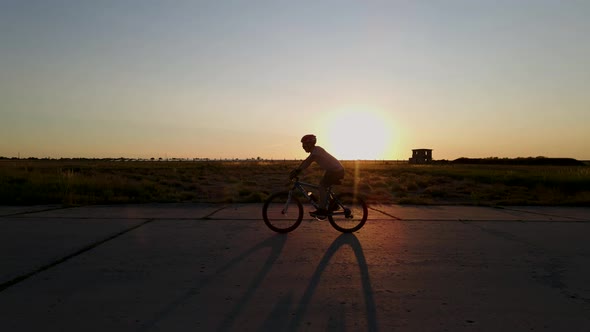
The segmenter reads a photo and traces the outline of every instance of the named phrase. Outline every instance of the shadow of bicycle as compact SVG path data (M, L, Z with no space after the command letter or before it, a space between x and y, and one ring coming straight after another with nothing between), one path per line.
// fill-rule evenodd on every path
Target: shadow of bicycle
M376 308L367 262L360 242L354 234L343 234L336 238L327 250L315 270L301 298L298 302L294 301L293 297L293 292L289 293L281 298L268 315L259 331L297 331L309 328L303 325L308 311L312 304L312 299L318 288L323 275L336 253L345 246L349 246L353 250L359 269L361 279L362 291L365 303L366 323L366 327L360 327L360 330L367 331L378 331ZM339 317L333 317L332 324L343 324L344 312L334 314ZM342 325L334 325L327 328L330 330L346 330L346 326ZM360 317L355 317L360 321Z
M275 261L279 258L286 241L287 237L282 235L275 235L252 247L216 270L215 274L200 280L198 286L193 288L182 296L176 299L161 311L154 315L154 319L145 323L138 331L147 331L152 329L159 323L164 320L171 314L195 297L199 295L201 291L214 282L217 277L226 273L252 255L262 250L268 250L270 247L270 253L259 272L252 280L243 296L236 303L227 315L221 326L217 330L224 331L230 330L234 322L235 318L239 317L240 312L249 302L251 298L274 265Z
M344 246L349 246L352 250L358 263L365 306L367 327L362 330L373 331L378 331L375 303L367 263L360 242L354 234L342 234L332 242L316 268L300 300L295 300L293 294L295 290L291 289L277 301L260 324L259 331L295 331L306 328L301 325L312 302L313 295L318 288L322 276L335 254ZM229 273L239 265L262 250L270 250L269 254L259 271L250 278L245 290L225 312L224 317L217 326L216 331L228 331L235 330L239 319L246 315L250 305L254 304L257 292L262 291L264 281L281 255L287 240L288 235L275 235L255 245L217 269L214 274L207 278L200 280L198 285L173 301L155 315L153 320L145 323L139 331L146 331L159 328L158 326L186 304L195 300L204 289L216 282L219 276Z
M318 287L322 275L328 266L333 257L342 247L347 245L351 247L354 253L359 266L363 296L365 302L367 327L362 330L371 331L378 331L375 303L366 259L363 252L361 244L357 237L352 233L344 233L335 240L327 250L317 267L298 305L292 320L285 326L281 327L277 326L272 327L277 330L296 331L300 329L307 310L309 306L313 295Z

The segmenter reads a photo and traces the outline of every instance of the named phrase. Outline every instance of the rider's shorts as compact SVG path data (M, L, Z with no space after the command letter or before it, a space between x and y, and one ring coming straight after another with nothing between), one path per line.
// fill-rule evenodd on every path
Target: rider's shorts
M320 184L322 186L329 186L339 184L341 184L341 180L344 178L345 173L344 169L340 171L326 171L323 178L321 179Z

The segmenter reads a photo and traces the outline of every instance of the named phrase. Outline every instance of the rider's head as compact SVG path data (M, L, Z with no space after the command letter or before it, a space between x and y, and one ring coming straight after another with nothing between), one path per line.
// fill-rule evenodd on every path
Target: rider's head
M317 141L316 136L311 134L309 134L302 137L301 141L303 149L308 153L312 151Z

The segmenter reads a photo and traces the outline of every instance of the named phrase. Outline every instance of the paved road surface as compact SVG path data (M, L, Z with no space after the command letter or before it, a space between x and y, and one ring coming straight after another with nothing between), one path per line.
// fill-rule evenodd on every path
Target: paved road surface
M590 331L590 208L518 207L504 208L373 206L366 227L354 234L340 234L326 222L307 220L293 233L279 236L266 228L260 217L260 205L172 205L95 206L64 209L50 206L28 207L0 207L0 331L528 331Z

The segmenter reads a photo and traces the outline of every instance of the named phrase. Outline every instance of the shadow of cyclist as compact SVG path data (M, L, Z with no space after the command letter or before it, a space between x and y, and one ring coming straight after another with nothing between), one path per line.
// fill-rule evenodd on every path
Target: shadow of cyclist
M351 233L344 233L335 240L327 250L315 271L310 281L290 323L286 330L289 331L295 331L299 330L303 318L310 303L312 297L320 282L321 276L327 267L331 259L339 250L342 246L347 245L351 247L357 259L359 266L364 299L366 308L367 322L366 331L378 331L375 303L367 263L360 243L357 237Z
M145 331L151 329L158 323L184 304L199 294L201 290L206 288L216 277L230 270L250 256L261 250L263 250L270 247L271 251L262 268L254 278L248 287L246 291L232 308L217 331L225 331L230 330L235 320L251 299L253 295L260 286L268 273L272 268L279 257L287 240L286 236L277 234L259 243L216 270L215 274L207 278L200 280L198 287L193 288L188 292L176 299L165 308L155 315L154 319L145 323L138 331Z
M294 303L293 293L288 293L278 301L263 323L260 330L291 331L296 331L300 329L304 317L314 295L320 283L321 277L333 257L343 246L347 245L351 247L357 260L361 278L362 292L365 302L367 327L363 330L372 331L378 331L375 303L367 263L360 242L354 234L341 234L329 247L319 263L308 284L301 299L296 305L294 314L290 309ZM221 321L216 331L228 331L233 329L238 318L243 314L243 310L251 303L255 294L260 288L267 275L271 271L282 252L288 237L283 235L275 235L255 245L217 269L215 274L207 278L200 280L199 285L177 298L156 314L152 320L143 324L139 331L144 331L152 329L159 323L196 296L211 283L215 281L215 277L228 272L252 255L261 250L270 248L271 252L264 263L261 270L257 273L246 288L246 292L242 294L225 315L225 319Z

